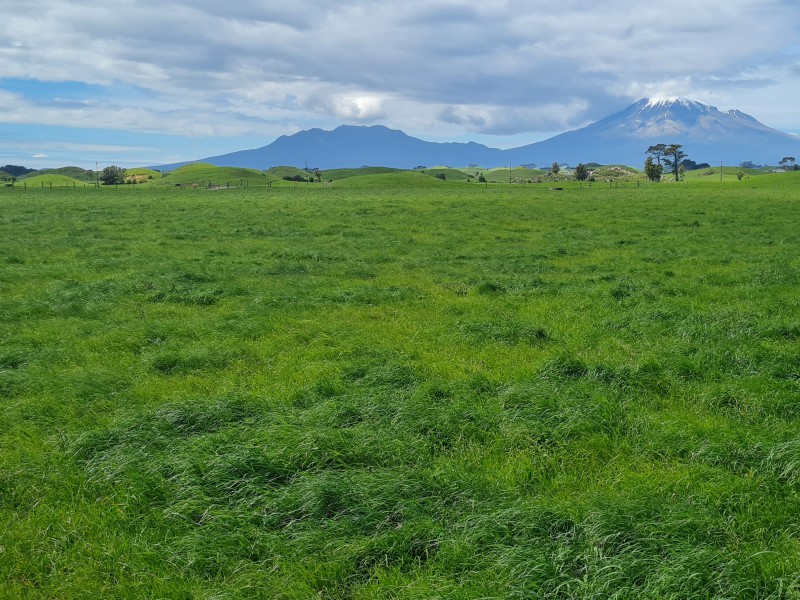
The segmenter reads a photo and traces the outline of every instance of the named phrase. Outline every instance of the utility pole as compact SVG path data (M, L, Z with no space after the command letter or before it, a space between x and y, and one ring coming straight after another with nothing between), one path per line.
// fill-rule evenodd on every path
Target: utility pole
M513 183L512 182L512 164L510 160L509 165L509 184Z
M96 175L96 188L99 188L99 173L98 162L96 162L95 177Z

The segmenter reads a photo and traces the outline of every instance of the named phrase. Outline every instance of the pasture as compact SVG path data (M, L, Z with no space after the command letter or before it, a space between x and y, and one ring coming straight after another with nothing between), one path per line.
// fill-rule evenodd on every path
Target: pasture
M258 187L212 191L98 189L0 191L0 596L35 598L654 598L800 598L800 195L800 178L789 176L720 185L566 188L456 184L417 174L390 173L343 179L332 186Z

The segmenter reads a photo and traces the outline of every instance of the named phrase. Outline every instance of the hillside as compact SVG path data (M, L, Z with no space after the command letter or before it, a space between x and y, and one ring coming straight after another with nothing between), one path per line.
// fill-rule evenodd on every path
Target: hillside
M429 187L434 188L440 186L447 186L448 182L441 180L429 175L412 171L396 171L398 172L372 174L353 176L339 180L334 183L334 187L339 188L422 188Z
M82 180L56 173L50 173L38 174L41 172L36 173L17 180L16 186L33 187L81 187L94 186L94 182Z
M226 186L239 187L254 185L267 185L278 180L275 176L253 169L233 167L221 167L204 163L194 163L181 167L163 175L160 179L154 180L155 185L171 186L226 187Z
M76 166L67 166L59 168L35 170L30 170L25 174L18 178L20 181L34 177L48 175L46 176L64 177L76 180L85 183L95 183L95 172L91 170L86 170Z

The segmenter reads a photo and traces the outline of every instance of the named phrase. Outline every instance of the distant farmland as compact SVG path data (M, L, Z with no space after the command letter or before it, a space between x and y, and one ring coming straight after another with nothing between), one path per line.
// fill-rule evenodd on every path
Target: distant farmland
M331 184L294 185L273 172L226 172L232 188L206 192L203 185L227 183L205 167L136 186L0 190L0 596L42 598L98 597L191 598L790 598L800 595L800 311L800 173L736 177L734 169L673 184L624 183L503 185L439 179L419 172L344 173Z

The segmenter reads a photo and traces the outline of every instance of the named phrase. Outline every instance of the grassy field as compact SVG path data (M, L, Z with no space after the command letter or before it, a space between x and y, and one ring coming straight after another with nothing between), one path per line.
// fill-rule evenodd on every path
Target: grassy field
M19 187L24 189L33 188L45 188L50 189L60 187L80 188L83 189L92 185L91 183L73 178L66 175L49 173L51 174L34 175L27 177L15 183L15 187Z
M165 174L151 182L157 186L172 186L219 187L236 187L265 186L278 181L275 176L259 170L234 167L219 167L204 163L192 163Z
M42 169L19 177L17 180L21 182L27 179L30 186L30 180L34 178L38 179L45 177L44 181L50 181L57 182L67 180L71 181L74 180L83 184L91 184L95 183L95 173L92 171L88 171L82 168L81 167L65 167L54 169Z
M51 598L800 598L800 177L790 176L730 183L624 187L478 186L407 173L345 178L332 186L260 187L212 191L66 189L0 192L0 597Z

